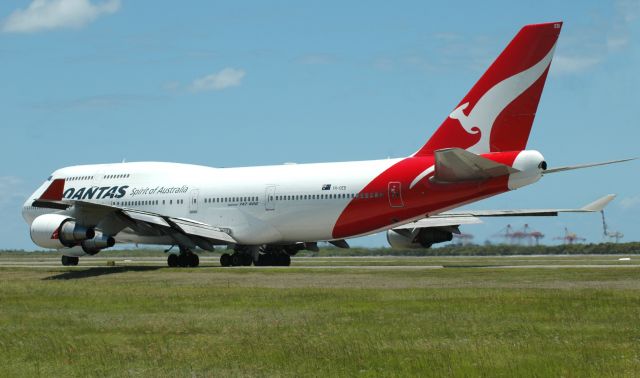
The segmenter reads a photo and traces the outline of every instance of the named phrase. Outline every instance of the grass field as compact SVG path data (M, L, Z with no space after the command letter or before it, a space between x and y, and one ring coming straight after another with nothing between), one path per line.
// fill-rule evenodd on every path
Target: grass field
M0 376L412 376L640 376L640 269L635 261L620 261L614 256L537 257L507 258L446 258L296 259L290 268L221 268L210 266L192 269L173 269L135 263L86 267L65 268L41 267L36 268L0 267ZM556 265L574 267L544 268L500 268L517 265L529 266ZM404 269L414 265L448 267L437 269ZM600 265L580 268L575 265ZM603 267L628 264L624 267Z

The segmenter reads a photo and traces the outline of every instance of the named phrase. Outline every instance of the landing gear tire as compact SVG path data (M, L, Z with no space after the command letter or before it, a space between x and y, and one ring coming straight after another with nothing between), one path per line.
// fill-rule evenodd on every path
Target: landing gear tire
M241 260L243 266L251 266L253 261L252 260L251 256L244 254L246 255L242 255Z
M261 254L259 257L256 265L261 266L290 266L291 262L291 257L287 254L281 253L283 254Z
M177 267L178 265L178 255L174 254L170 254L167 259L167 265L170 267Z
M238 266L242 265L242 258L240 254L236 253L232 255L231 256L231 266Z
M66 256L63 255L61 258L61 262L63 266L77 266L79 262L79 258L78 257Z
M189 255L187 254L180 254L178 257L178 266L182 267L186 267L189 266Z
M196 254L193 253L189 255L188 264L191 267L198 267L199 265L199 256Z
M264 254L260 254L258 257L258 259L255 265L258 266L267 266L267 256L269 255Z
M222 267L227 267L232 265L232 256L227 253L225 253L221 255L220 259L220 263Z
M283 255L279 256L278 261L280 266L290 266L291 262L291 259L289 255L287 254L281 254Z

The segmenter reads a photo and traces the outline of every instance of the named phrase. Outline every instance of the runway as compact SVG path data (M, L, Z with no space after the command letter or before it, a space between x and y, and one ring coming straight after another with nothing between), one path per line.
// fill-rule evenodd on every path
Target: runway
M386 256L344 257L294 257L290 267L226 267L225 270L234 270L251 269L255 270L270 269L282 270L301 269L317 270L324 269L381 270L422 270L459 268L474 269L555 269L588 268L610 269L615 268L640 268L640 256L582 255L578 256L510 256L500 257L496 256L482 257L408 257ZM166 257L132 256L117 257L105 256L93 256L81 257L78 267L62 267L59 256L44 257L40 256L0 256L0 268L40 268L45 269L60 268L71 269L117 267L166 267ZM195 269L208 268L221 268L218 256L200 256L200 266Z

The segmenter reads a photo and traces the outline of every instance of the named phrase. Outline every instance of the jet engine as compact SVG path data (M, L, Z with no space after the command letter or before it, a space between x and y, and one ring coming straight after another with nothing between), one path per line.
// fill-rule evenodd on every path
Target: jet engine
M113 237L105 235L101 231L97 231L94 237L90 239L81 242L81 246L84 252L89 255L93 255L97 254L101 250L107 248L113 247L115 244L115 240Z
M74 219L64 215L58 214L44 214L35 218L31 225L30 234L34 243L43 248L58 249L66 247L70 248L85 240L94 238L95 234L94 229L78 225Z
M35 218L31 225L30 235L34 243L43 248L56 249L80 247L84 253L91 255L98 253L102 249L112 247L115 243L114 238L92 228L79 225L73 218L59 214L44 214Z
M401 249L410 249L429 248L436 243L451 241L453 237L453 231L448 229L440 228L421 228L412 231L408 229L390 230L387 231L387 239L391 247Z

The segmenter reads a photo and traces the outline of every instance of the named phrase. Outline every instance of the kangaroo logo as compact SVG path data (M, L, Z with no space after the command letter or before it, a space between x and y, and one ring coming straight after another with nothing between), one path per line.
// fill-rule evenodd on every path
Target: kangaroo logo
M538 80L549 66L555 49L555 44L543 59L531 67L502 81L494 86L483 95L467 115L463 112L469 107L469 102L459 105L449 116L449 118L456 119L468 134L473 135L480 133L480 138L477 143L466 149L469 151L478 154L491 152L490 147L490 140L491 130L496 119L505 108Z

